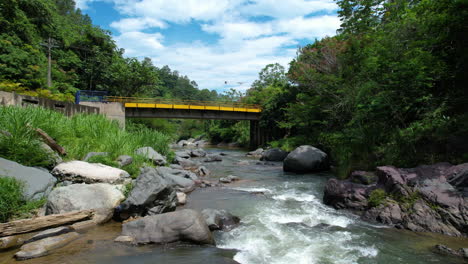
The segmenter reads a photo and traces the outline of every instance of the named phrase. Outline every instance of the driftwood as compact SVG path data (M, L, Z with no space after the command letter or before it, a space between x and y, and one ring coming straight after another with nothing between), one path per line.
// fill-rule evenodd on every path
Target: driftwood
M86 210L82 211L77 211L60 214L49 215L45 216L27 219L18 220L6 223L0 223L0 237L8 236L18 234L31 232L47 228L55 227L80 221L85 220L91 219L94 215L94 210Z
M41 129L40 128L36 128L35 130L42 138L47 145L57 152L62 155L66 155L67 154L65 149L61 146L52 138L45 132Z

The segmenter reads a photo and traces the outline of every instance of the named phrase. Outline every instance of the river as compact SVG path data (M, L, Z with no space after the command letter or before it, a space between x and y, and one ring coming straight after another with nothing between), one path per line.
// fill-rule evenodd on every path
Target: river
M468 239L450 237L427 233L416 233L363 222L356 215L343 211L336 211L322 203L323 190L327 179L333 176L329 173L299 175L284 173L280 163L270 163L266 165L258 165L257 160L245 157L245 151L215 148L208 151L227 153L222 162L205 164L212 172L209 178L216 179L222 176L232 175L239 176L242 180L225 188L210 188L198 189L191 194L185 207L198 209L209 208L225 209L242 219L240 226L232 231L215 233L217 247L199 246L182 244L133 246L117 243L112 241L120 232L120 224L114 222L88 230L80 239L46 257L25 261L21 263L111 263L115 264L126 263L234 263L233 259L238 262L247 264L276 263L380 263L384 264L405 263L464 263L462 259L434 254L430 249L436 244L441 243L453 248L468 247ZM15 251L0 252L0 264L17 262L11 259Z

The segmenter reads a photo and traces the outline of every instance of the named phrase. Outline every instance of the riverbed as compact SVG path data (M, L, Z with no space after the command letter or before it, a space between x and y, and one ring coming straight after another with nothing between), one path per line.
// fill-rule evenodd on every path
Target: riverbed
M223 187L201 188L189 195L187 204L184 208L202 209L207 208L225 209L242 219L240 226L232 231L215 233L216 247L181 244L133 246L112 242L121 230L120 223L112 222L89 230L78 240L46 257L20 262L25 264L32 263L157 263L171 264L176 263L251 263L259 264L264 263L389 263L464 263L462 259L438 255L430 250L436 244L444 244L453 248L468 247L468 239L450 237L427 233L417 233L364 222L355 215L345 211L337 211L323 204L322 199L324 186L328 178L334 176L329 173L297 175L282 172L282 163L264 163L252 158L245 157L245 151L214 148L209 152L225 152L224 161L204 164L212 172L208 179L216 180L220 177L231 175L241 177L241 181ZM0 264L17 262L12 258L16 250L0 252Z

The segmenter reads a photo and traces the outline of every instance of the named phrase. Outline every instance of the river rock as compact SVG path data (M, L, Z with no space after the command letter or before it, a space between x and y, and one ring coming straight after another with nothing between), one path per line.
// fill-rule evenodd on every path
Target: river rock
M177 200L176 193L172 186L160 173L160 171L154 168L145 167L141 169L141 172L135 182L134 187L125 201L116 208L116 213L117 217L123 220L127 219L132 216L144 216L148 214L154 214L167 212L175 210Z
M0 158L0 177L11 177L16 179L24 183L24 190L23 194L26 200L35 200L40 199L46 197L51 191L57 180L51 174L46 171L36 168L24 166L20 164L6 159Z
M261 158L264 151L262 148L258 148L257 150L253 151L247 153L246 156L258 158Z
M301 173L316 172L327 170L329 167L327 156L328 155L321 150L309 145L304 145L297 148L293 151L287 155L287 156L284 160L283 167L284 171L289 172Z
M133 164L133 158L131 156L125 155L120 155L116 160L120 167L123 167L131 164L132 162Z
M461 248L457 250L455 250L446 246L446 245L439 244L434 246L434 251L437 253L444 255L449 255L453 256L462 257L466 259L468 259L468 248Z
M97 156L106 156L109 154L106 152L89 152L83 159L83 161L87 161L91 158Z
M94 209L114 209L125 197L120 189L116 186L105 183L97 183L95 184L74 184L56 188L50 193L46 206L46 214L57 214L75 211Z
M209 176L211 172L204 166L200 166L195 172L200 176L202 177Z
M231 180L229 178L225 177L221 177L219 180L219 182L224 183L231 183Z
M135 152L136 154L144 157L152 161L155 165L162 166L166 164L167 162L165 157L160 154L151 147L144 147L137 149Z
M454 166L444 162L432 165L424 165L413 168L403 169L390 166L383 166L377 167L374 173L377 177L377 181L369 184L360 180L363 184L352 182L353 177L347 180L330 179L327 183L324 196L325 203L339 209L351 209L361 211L362 218L369 221L382 223L397 227L420 232L426 231L455 236L467 235L468 229L468 222L463 219L468 219L468 198L463 190L459 189L456 183L452 185L450 180L456 175L460 175L468 163ZM374 204L369 203L374 191L380 190L380 197L374 196Z
M223 160L221 156L216 154L208 154L203 161L206 162L219 162Z
M24 243L24 239L20 236L22 235L12 235L14 236L1 237L0 240L0 250L2 250L20 246L21 245Z
M175 154L175 156L180 158L189 159L191 156L189 151L176 151Z
M158 243L167 243L179 241L185 241L200 244L214 244L213 238L205 220L199 212L189 209L186 209L178 211L145 217L132 221L123 224L121 235L137 244Z
M43 142L42 143L41 141L40 146L49 157L48 158L52 167L55 166L63 161L60 155L51 148L50 146Z
M203 147L208 144L209 144L209 142L205 140L198 140L193 143L196 147Z
M236 216L234 216L228 212L224 210L210 209L205 209L201 212L206 221L210 230L221 230L228 231L237 226L238 226L240 222L240 218Z
M60 226L62 227L58 227L49 229L42 231L35 235L25 242L25 244L33 242L39 240L49 237L56 236L74 231L70 226Z
M271 148L273 149L269 149L263 152L261 157L260 160L265 161L283 161L287 156L288 154L289 153L279 148Z
M194 149L190 151L190 156L193 157L205 157L207 155L206 151L200 148L196 148L198 149Z
M178 170L172 169L168 167L159 167L155 169L154 168L154 172L164 179L175 189L179 191L186 192L190 192L195 188L195 184L194 180L197 180L198 178L194 173L184 170Z
M118 184L127 183L131 180L130 176L127 172L123 170L98 163L90 163L82 161L69 161L58 165L52 170L52 174L57 177L63 181L70 181L76 183L103 183Z
M178 192L176 193L178 202L179 205L183 205L186 204L187 199L187 195L185 193L181 192Z
M188 170L196 170L200 165L200 163L194 161L189 159L179 158L181 157L176 157L175 162L181 166L182 166L183 169Z
M68 233L57 236L45 238L22 246L20 251L15 254L16 260L24 260L44 256L49 254L52 250L60 248L66 245L72 241L77 239L80 235L75 232Z

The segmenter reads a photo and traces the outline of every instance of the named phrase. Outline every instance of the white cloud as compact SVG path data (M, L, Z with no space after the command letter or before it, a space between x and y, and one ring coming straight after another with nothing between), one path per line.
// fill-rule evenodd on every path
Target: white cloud
M167 65L198 83L200 88L217 89L227 88L223 82L228 81L228 86L240 90L246 90L258 76L258 72L267 64L278 62L287 68L288 64L295 55L296 47L301 39L307 39L311 42L318 38L334 35L341 22L334 13L338 7L333 0L291 0L285 1L271 0L125 0L100 0L113 2L116 9L124 18L110 24L121 33L115 39L118 45L126 50L126 56L150 57L157 66ZM184 42L168 44L161 33L146 33L150 28L154 31L160 28L171 30L171 24L185 24L189 22L199 23L202 30L207 33L218 35L220 39L214 44L206 44L202 39L188 39ZM97 0L77 0L82 5ZM260 16L268 19L258 20ZM242 82L241 86L236 84Z

